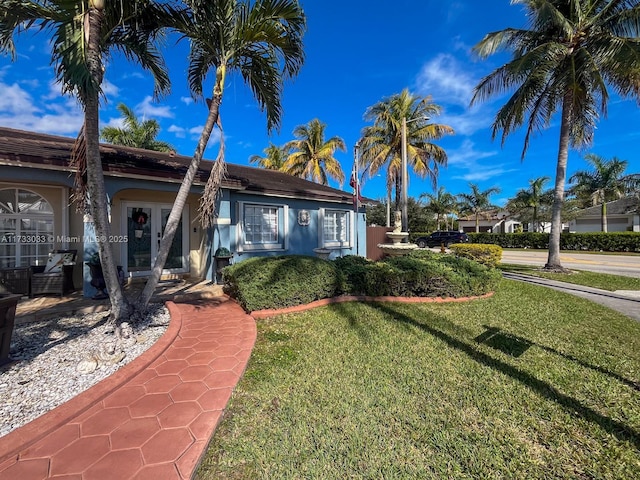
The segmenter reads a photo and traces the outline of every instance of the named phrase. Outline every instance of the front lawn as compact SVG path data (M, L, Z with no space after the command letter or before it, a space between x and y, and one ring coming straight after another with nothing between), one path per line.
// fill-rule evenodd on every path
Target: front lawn
M344 303L258 322L258 340L245 375L239 383L197 476L199 479L310 478L637 478L640 467L640 324L596 304L545 288L505 280L492 298L457 304Z

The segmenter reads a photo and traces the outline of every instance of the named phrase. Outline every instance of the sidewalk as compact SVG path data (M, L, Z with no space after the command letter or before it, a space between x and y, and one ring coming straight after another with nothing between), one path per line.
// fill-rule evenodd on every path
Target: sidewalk
M84 479L180 479L191 478L219 421L234 388L245 369L256 339L256 322L227 296L184 304L168 303L171 314L171 323L165 335L145 353L110 377L66 403L0 439L0 479L34 480L47 478Z
M590 287L573 284L551 280L539 277L508 272L503 272L503 277L508 279L520 281L548 287L560 291L584 298L612 309L640 322L640 291L618 291L614 292Z

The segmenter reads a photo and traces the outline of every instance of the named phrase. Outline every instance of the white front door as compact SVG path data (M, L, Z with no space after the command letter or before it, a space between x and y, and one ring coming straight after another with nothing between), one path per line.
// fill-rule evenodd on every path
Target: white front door
M171 210L171 205L146 202L123 202L123 219L122 232L126 232L128 240L124 245L123 257L125 270L132 276L142 276L149 275L157 255L162 234ZM189 243L188 210L185 207L162 273L185 273L189 271Z

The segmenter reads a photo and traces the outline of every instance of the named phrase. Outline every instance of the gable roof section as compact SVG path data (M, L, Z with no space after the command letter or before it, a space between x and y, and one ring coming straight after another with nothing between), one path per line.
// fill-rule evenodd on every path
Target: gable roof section
M506 210L500 209L494 209L480 212L478 216L480 221L494 221L496 222L508 219L510 216ZM457 221L471 221L475 222L475 214L468 214L470 215L462 216L458 217Z
M640 214L640 197L636 196L628 196L617 200L606 203L607 209L607 216L616 215L625 215ZM602 205L600 204L579 211L576 218L585 217L596 217L600 218Z
M348 204L352 204L352 197L351 193L312 182L280 172L227 163L227 173L221 187L252 194L334 202ZM0 165L49 170L57 170L74 171L68 164L75 139L0 127ZM105 177L117 177L138 178L161 182L180 183L192 157L107 144L101 144L100 149ZM213 163L203 158L193 184L203 186L206 182Z

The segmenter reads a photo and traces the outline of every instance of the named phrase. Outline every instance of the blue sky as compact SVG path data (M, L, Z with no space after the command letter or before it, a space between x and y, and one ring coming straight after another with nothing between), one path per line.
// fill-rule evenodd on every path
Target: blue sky
M417 94L433 96L433 101L443 107L443 115L432 120L452 126L457 134L437 141L448 153L448 167L441 170L437 184L454 194L468 191L468 182L478 183L482 189L497 186L503 191L491 199L501 205L534 177L549 176L553 186L558 142L558 120L534 137L524 162L520 160L524 132L515 132L502 147L499 139L492 142L490 128L494 115L506 96L469 108L472 91L480 79L508 59L502 55L480 61L470 50L487 32L526 25L521 6L511 6L509 0L448 0L396 0L392 2L374 2L362 0L301 0L309 21L305 40L306 62L299 76L286 84L283 99L284 113L280 130L268 136L265 118L240 77L229 77L221 112L226 142L226 158L229 163L248 164L249 156L261 154L270 141L279 145L291 140L293 128L317 118L326 124L326 137L341 136L347 145L347 152L335 152L348 179L353 161L353 147L366 123L362 116L369 106L406 88ZM172 81L172 94L153 102L150 75L119 57L113 58L106 67L105 98L101 112L101 126L118 124L120 116L115 106L121 101L133 108L140 117L157 119L163 127L159 138L173 144L181 155L192 155L207 113L203 101L192 101L186 79L186 45L169 41L164 50ZM83 119L75 99L61 96L50 64L49 41L45 33L27 34L17 38L18 58L14 63L8 56L0 57L0 125L9 127L75 137ZM585 152L570 152L568 172L586 168L583 153L592 152L608 158L616 156L629 162L628 173L640 172L638 153L640 115L636 102L618 99L611 91L608 118L599 120L594 145ZM385 196L384 174L364 181L363 194L374 199ZM410 174L409 195L415 197L432 191L430 182ZM218 147L214 138L204 156L215 159ZM204 89L209 97L213 80L209 77Z

